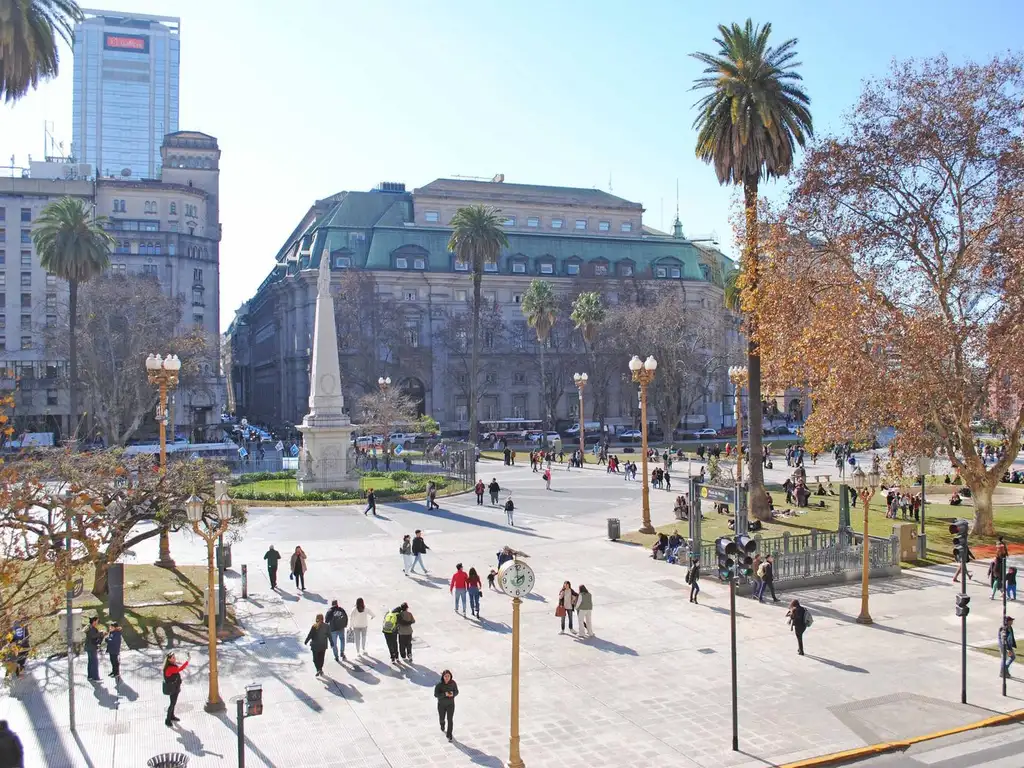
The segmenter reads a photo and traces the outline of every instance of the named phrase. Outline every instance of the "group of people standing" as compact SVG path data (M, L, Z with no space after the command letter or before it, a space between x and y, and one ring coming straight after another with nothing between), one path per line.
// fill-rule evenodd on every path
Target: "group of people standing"
M558 596L555 612L555 616L560 618L561 626L559 634L565 634L567 619L569 632L583 639L594 636L592 620L593 606L593 600L592 595L585 585L580 585L578 591L572 588L571 583L567 580L563 584ZM574 628L573 619L575 613L579 619L579 632Z
M289 560L289 579L295 581L297 588L301 591L305 591L305 581L304 577L307 570L307 557L301 546L296 546ZM270 545L263 558L266 562L272 591L277 589L277 581L278 565L282 555L275 549L274 545Z
M475 489L477 505L483 505L483 502L485 490L489 493L491 505L495 506L499 504L499 496L501 488L496 479L493 477L491 482L485 487L482 479L478 479ZM506 513L508 526L514 526L514 515L515 505L510 491L503 506ZM546 470L546 474L549 490L550 488L550 470Z

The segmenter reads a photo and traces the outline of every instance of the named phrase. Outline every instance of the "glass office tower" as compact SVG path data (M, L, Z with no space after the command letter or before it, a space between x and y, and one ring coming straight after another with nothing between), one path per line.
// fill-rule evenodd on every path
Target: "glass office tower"
M179 115L179 91L180 23L178 18L83 9L85 19L76 26L74 44L73 153L78 162L91 164L97 176L157 179L160 174L160 149L164 135L178 131Z

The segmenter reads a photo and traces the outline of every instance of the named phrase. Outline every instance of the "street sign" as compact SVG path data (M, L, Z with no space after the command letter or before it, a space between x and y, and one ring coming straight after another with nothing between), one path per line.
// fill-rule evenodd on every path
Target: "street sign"
M279 440L276 444L275 446L276 450L281 451L283 451L284 447L283 441Z
M297 457L299 453L299 449L297 444L293 444L290 449L290 453L292 457Z
M394 447L394 454L397 456L401 455L404 451L404 449L401 444Z
M704 485L700 485L700 496L702 500L712 501L731 505L735 503L735 489Z
M73 588L72 593L74 598L78 598L83 594L84 588L84 582L82 578L76 578L73 583Z
M238 448L238 453L241 458L244 459L248 456L248 451L243 447Z

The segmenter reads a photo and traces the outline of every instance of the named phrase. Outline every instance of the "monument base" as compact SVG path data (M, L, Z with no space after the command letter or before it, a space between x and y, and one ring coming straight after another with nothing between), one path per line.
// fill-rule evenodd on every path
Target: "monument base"
M296 477L298 492L303 493L313 491L354 490L359 488L359 477L355 475L351 436L356 428L350 424L326 426L305 423L296 426L303 436Z

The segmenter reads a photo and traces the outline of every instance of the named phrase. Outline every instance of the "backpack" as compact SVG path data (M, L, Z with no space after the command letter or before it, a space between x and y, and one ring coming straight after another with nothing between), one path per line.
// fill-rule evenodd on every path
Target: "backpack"
M392 610L385 615L382 628L383 632L389 634L396 632L398 623L398 614Z
M763 561L759 566L756 572L757 577L763 579L766 571L766 567L767 563Z
M339 608L334 614L331 619L330 628L332 632L337 631L342 631L348 626L348 616L344 609Z
M813 623L813 616L805 607L804 612L804 622L805 628L811 627Z

